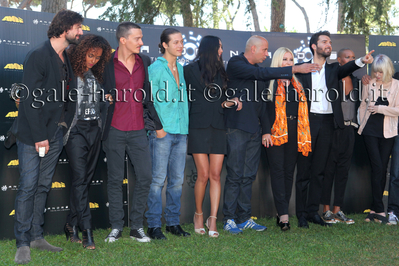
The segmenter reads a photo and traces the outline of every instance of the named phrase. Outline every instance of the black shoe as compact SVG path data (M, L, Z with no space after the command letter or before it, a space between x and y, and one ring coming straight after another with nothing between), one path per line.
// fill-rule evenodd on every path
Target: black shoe
M72 226L68 223L66 223L64 227L64 231L66 235L66 239L68 240L69 238L71 242L80 243L82 243L82 240L79 238L78 233L78 228L76 226Z
M279 225L282 231L286 231L290 230L290 224L289 222L283 223L285 222L279 222Z
M95 245L93 235L93 231L90 229L84 229L82 232L82 236L83 240L82 243L84 248L91 250L93 250L95 249Z
M319 214L315 214L315 215L309 218L308 217L308 221L312 223L321 225L322 226L332 226L332 224L324 222L321 218Z
M189 233L184 231L181 227L180 225L176 225L174 226L166 226L166 232L171 233L174 235L178 236L182 236L187 237L185 236L190 236L190 234Z
M302 217L298 218L298 227L303 228L309 228L308 222L307 221L305 217L301 216Z
M160 227L156 227L154 228L148 228L147 233L150 238L154 239L167 240L167 239L163 233L162 232L161 228Z

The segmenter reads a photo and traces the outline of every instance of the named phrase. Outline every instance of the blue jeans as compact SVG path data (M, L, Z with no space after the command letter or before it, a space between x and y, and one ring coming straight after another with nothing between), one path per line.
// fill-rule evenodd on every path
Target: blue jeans
M261 149L261 132L260 128L256 133L250 133L237 129L233 129L227 128L227 155L226 166L227 174L224 189L224 205L223 203L224 223L229 219L235 219L237 223L242 223L250 219L251 215L252 184L256 177L259 165Z
M177 134L168 134L162 138L157 138L155 131L149 131L150 149L152 160L152 181L147 203L148 207L148 210L145 215L146 216L149 228L160 227L162 226L161 220L162 214L162 190L167 176L165 218L167 226L180 225L180 210L181 204L180 200L182 192L182 186L184 179L184 172L186 159L187 141L187 135Z
M392 151L391 159L390 180L389 188L388 205L388 212L394 212L399 218L399 135L395 137L395 142Z
M63 135L61 127L56 130L54 138L49 141L50 149L44 157L40 158L34 146L25 144L17 140L17 145L19 164L19 168L20 176L18 189L15 201L15 219L14 229L17 247L30 246L30 242L36 240L43 238L43 234L44 214L47 197L52 185L52 180L59 157L63 147Z

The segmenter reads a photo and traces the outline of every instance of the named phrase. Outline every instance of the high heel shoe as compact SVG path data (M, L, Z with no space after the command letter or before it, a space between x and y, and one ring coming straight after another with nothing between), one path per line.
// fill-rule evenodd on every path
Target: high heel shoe
M92 230L90 229L86 229L82 231L82 235L83 241L82 240L83 247L90 250L94 250L95 249L95 245Z
M196 229L195 226L195 215L201 216L202 214L203 216L203 213L199 213L201 214L195 212L193 220L195 233L202 235L204 235L206 232L204 228L202 228Z
M217 217L213 216L209 216L207 220L206 219L206 224L205 224L208 229L209 229L208 232L209 237L212 237L217 238L219 235L220 234L216 231L212 231L210 230L209 221L208 222L209 218L213 218L217 219Z
M66 236L67 241L69 238L71 242L74 243L82 243L82 240L79 238L78 233L78 228L76 226L72 226L68 223L66 223L64 227L64 231Z

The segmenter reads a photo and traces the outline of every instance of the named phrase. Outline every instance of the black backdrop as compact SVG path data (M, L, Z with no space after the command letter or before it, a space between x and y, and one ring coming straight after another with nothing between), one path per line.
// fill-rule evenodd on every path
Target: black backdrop
M23 62L27 52L48 38L46 34L54 14L6 8L0 7L0 14L0 80L0 143L4 141L4 136L17 115L15 104L9 97L11 84L22 81ZM269 42L270 55L261 66L269 66L273 53L278 47L285 46L294 51L296 63L312 58L308 45L311 34L253 32L227 31L221 30L177 27L182 33L185 41L185 51L179 62L184 65L190 62L195 56L196 50L202 37L209 34L219 36L223 42L224 52L223 57L226 63L231 57L240 53L244 50L246 41L251 35L256 34L266 37ZM0 218L0 238L13 238L14 201L18 183L18 159L15 145L8 151L1 144L0 149ZM53 181L53 186L48 198L45 217L45 233L61 233L66 216L69 210L69 191L70 187L68 159L64 151L60 157ZM358 137L356 145L343 209L347 212L361 212L371 203L369 179L370 172L368 160L362 140ZM90 202L93 218L93 228L108 228L108 214L106 186L107 179L105 154L101 153L96 172L90 191ZM253 185L253 215L258 217L273 216L276 212L274 206L271 190L269 173L266 155L263 149L257 179ZM194 185L196 178L196 171L192 157L187 155L187 161L182 195L181 222L186 223L191 222L194 211ZM100 35L106 38L115 50L117 46L115 31L118 23L91 19L85 19L83 26L84 34L90 33ZM347 47L352 49L358 57L365 54L365 36L353 35L332 35L334 49L329 61L335 61L337 51L342 48ZM162 31L167 26L141 25L144 37L143 53L148 55L153 62L160 54L158 49L159 37ZM126 175L124 183L124 199L125 211L129 206L129 192L134 184L134 171L131 165L126 163ZM206 195L204 203L205 216L209 214L209 197ZM365 75L365 68L354 73L359 76ZM290 214L294 214L294 200L291 201ZM222 176L222 184L224 184L226 171L223 167ZM221 207L217 217L222 218ZM125 221L128 226L127 211ZM296 198L294 193L292 199Z

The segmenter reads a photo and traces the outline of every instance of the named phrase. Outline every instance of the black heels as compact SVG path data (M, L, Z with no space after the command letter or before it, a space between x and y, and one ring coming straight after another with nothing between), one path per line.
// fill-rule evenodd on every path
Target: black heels
M66 239L68 240L69 238L71 242L76 243L82 243L82 241L79 237L78 234L78 230L77 226L72 226L68 223L66 223L64 227L64 231L66 235Z
M83 243L83 247L90 250L94 250L95 249L95 245L93 235L93 233L91 229L84 229L82 232Z
M280 227L282 231L286 231L290 230L290 225L289 221L285 222L280 221L280 219L278 215L277 214L277 218L276 222L277 226L279 226Z

